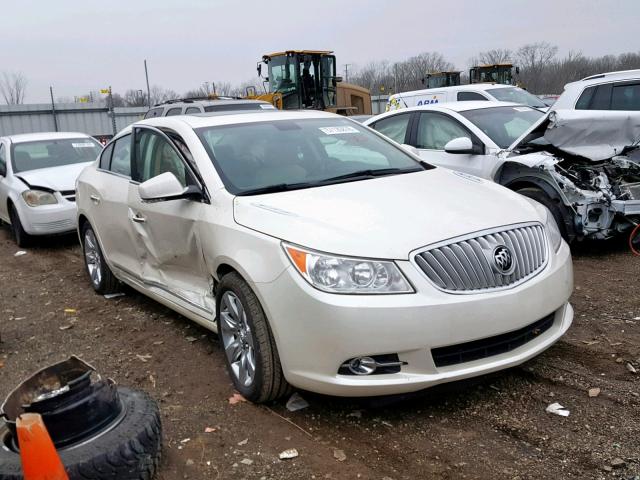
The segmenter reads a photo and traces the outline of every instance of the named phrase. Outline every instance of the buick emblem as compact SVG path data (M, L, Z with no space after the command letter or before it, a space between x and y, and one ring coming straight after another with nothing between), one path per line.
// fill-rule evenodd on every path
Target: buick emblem
M493 261L494 267L498 273L505 275L509 275L514 270L515 266L512 254L509 248L503 245L500 245L494 249L493 254Z

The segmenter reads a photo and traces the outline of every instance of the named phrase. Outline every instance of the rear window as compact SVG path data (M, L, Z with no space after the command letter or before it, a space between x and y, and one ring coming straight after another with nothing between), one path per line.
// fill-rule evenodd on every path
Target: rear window
M18 143L13 145L11 158L14 173L46 168L89 162L94 161L102 150L102 146L96 141L87 137L82 138L60 139L39 141Z
M628 83L624 84L614 84L611 100L611 110L621 110L636 111L640 110L640 83Z

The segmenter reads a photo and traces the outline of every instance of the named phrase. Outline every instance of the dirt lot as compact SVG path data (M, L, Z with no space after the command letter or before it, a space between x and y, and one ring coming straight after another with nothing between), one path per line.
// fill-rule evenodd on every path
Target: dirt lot
M640 257L633 257L619 244L584 246L574 253L576 288L572 301L576 311L574 326L560 342L536 359L518 368L476 381L455 384L400 398L362 399L338 399L301 392L311 407L291 414L282 402L268 406L228 403L233 390L223 366L223 355L216 336L156 303L128 289L124 297L109 300L94 294L85 275L80 250L73 237L50 240L16 258L17 249L4 226L0 231L0 399L31 372L75 353L121 384L147 390L159 401L163 415L165 448L159 478L338 479L491 479L640 478L640 373L629 372L628 361L640 371ZM567 418L545 413L546 406L558 401L572 412ZM297 448L300 457L280 462L278 453L288 448ZM598 397L588 397L589 388L601 388ZM335 459L335 449L343 450L347 459ZM77 310L75 314L64 313L65 307ZM205 434L206 427L216 430Z

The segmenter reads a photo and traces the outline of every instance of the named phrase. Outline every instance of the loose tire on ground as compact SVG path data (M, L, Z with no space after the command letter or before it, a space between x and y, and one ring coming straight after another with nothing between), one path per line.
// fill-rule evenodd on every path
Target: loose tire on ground
M17 211L13 205L10 205L9 213L10 219L10 223L11 231L18 246L18 247L25 248L31 245L33 240L33 237L27 233L24 229L22 225Z
M552 199L543 191L537 188L524 188L517 191L517 193L537 201L549 209L553 216L560 232L564 240L569 243L574 239L569 235L569 231L565 222L565 218L561 209L556 202Z
M125 413L121 419L112 429L97 435L76 446L71 446L58 452L68 474L70 480L83 480L103 478L111 478L121 480L151 480L155 474L161 456L162 436L160 414L156 402L144 392L119 387L118 391ZM0 480L23 480L20 454L6 447L10 442L11 433L3 422L0 426Z
M96 236L89 222L85 222L81 230L81 235L85 268L95 291L100 294L104 294L117 293L121 288L118 280L113 274L106 262ZM86 242L88 234L91 234L95 244L96 253L99 257L100 273L100 281L96 283L91 277L87 260L87 246Z
M225 362L230 376L238 392L252 402L261 403L275 400L289 394L293 390L284 377L274 337L258 299L247 283L242 278L238 273L231 272L221 279L216 292L216 314L219 323L220 318L221 299L225 292L230 291L237 296L246 312L249 325L254 339L256 368L254 380L249 386L243 386L233 372L229 361L225 353ZM220 325L218 322L218 332L221 336Z

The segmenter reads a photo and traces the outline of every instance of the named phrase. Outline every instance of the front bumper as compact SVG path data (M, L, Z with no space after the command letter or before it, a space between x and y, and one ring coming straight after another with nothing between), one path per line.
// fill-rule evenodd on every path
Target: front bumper
M484 294L458 295L441 292L431 285L422 273L408 261L396 262L416 289L416 294L363 296L329 294L314 289L291 267L273 282L256 284L255 288L272 326L286 379L294 386L321 393L342 396L365 396L411 392L441 383L477 376L521 364L549 347L563 335L572 323L573 310L568 300L573 288L573 274L569 247L563 242L559 251L551 256L544 270L528 281L513 288ZM431 353L432 349L491 337L518 330L551 314L554 322L548 330L519 347L507 352L472 361L437 368ZM405 364L398 373L363 376L339 375L338 370L345 361L355 357L396 353Z
M76 229L77 224L76 203L60 197L57 204L31 207L21 202L18 208L18 213L24 229L29 235L50 235L71 232Z

